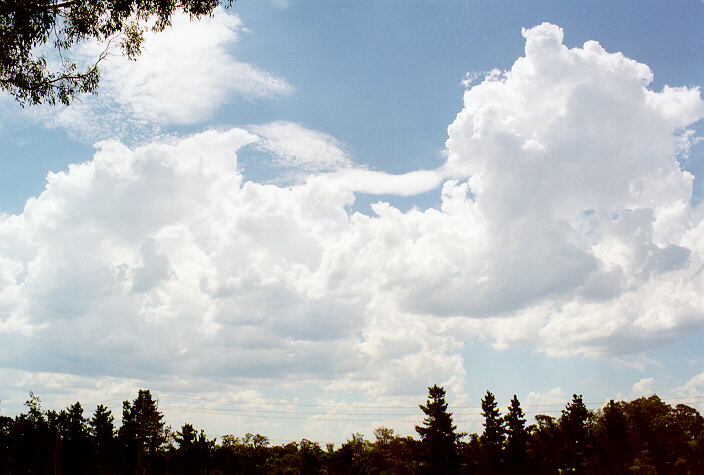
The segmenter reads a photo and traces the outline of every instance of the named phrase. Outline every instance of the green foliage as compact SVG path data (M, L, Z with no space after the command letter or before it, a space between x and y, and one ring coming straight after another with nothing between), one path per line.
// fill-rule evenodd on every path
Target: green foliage
M334 473L364 474L369 473L370 463L370 456L371 444L360 433L354 433L352 437L343 444L331 457L331 467Z
M96 92L100 78L98 64L114 51L113 43L119 43L119 50L133 60L140 54L145 30L161 31L170 26L173 15L180 10L194 18L210 15L221 2L214 0L0 0L0 89L7 91L21 104L60 103L67 104L79 94ZM83 69L70 57L71 48L76 44L91 39L107 43L107 47L95 60L93 64ZM51 65L42 51L48 49L54 53L56 65Z

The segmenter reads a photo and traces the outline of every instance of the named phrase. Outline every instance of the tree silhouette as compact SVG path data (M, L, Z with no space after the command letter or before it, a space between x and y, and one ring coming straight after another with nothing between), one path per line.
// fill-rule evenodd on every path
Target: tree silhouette
M581 395L573 394L573 398L571 402L566 405L559 420L560 430L561 428L564 444L564 463L567 469L581 473L585 471L586 459L586 451L588 435L588 429L586 424L590 414L584 403Z
M112 463L115 445L114 438L115 434L114 419L112 413L105 405L99 404L89 422L90 433L92 437L93 445L95 453L97 470L101 472L101 468Z
M529 428L530 437L528 446L529 456L533 465L536 466L538 473L553 473L558 466L558 461L562 448L562 436L558 425L554 417L546 415L538 414L533 417L537 423Z
M156 455L167 440L168 431L163 421L163 414L159 412L157 404L153 399L150 390L139 390L137 398L131 403L127 401L123 402L122 426L119 431L119 436L123 444L123 448L127 450L125 461L134 466L138 471L153 463Z
M502 451L505 438L504 421L501 417L494 395L488 390L481 403L482 411L482 415L484 418L484 430L480 438L486 461L486 466L490 473L499 473L502 465Z
M516 396L514 395L508 408L508 412L504 418L506 438L505 451L505 456L506 468L509 473L518 473L526 469L527 457L527 450L528 434L525 427L524 413Z
M13 417L0 416L0 475L24 473L169 473L173 474L212 473L387 473L392 474L429 473L509 474L520 473L554 474L559 472L599 474L704 474L704 419L695 408L680 404L673 407L654 395L627 402L610 402L594 413L587 410L580 396L574 395L558 419L545 415L535 415L536 424L525 428L525 417L515 394L504 417L500 417L495 398L489 391L483 399L484 431L480 436L472 434L467 443L461 442L448 412L443 388L432 386L426 404L420 406L425 414L424 424L416 428L422 439L395 436L393 429L381 427L375 431L376 440L372 443L358 433L336 450L330 443L324 451L318 443L306 439L270 447L268 438L259 434L225 435L219 445L188 423L171 436L149 391L142 390L134 401L125 401L119 437L114 439L114 419L106 406L99 405L90 420L86 420L80 402L65 409L43 411L38 397L31 393L26 412ZM118 460L116 447L122 447L122 458Z
M30 391L29 398L24 404L28 408L27 413L18 414L11 426L10 445L10 461L8 465L10 473L49 473L54 464L55 435L51 430L45 414L41 411L41 401L39 397Z
M600 413L594 425L593 432L593 438L595 442L595 465L601 471L615 474L628 473L627 463L632 457L629 442L628 426L626 417L621 406L611 399Z
M140 54L144 31L161 31L170 25L173 15L178 11L182 11L195 18L212 13L219 4L231 5L231 1L207 0L132 0L110 1L80 0L2 0L0 4L0 90L5 90L22 104L54 103L58 101L66 105L80 93L95 92L100 78L98 65L111 51L107 48L92 65L83 70L73 61L69 59L71 49L76 43L88 39L94 39L99 41L117 39L122 52L133 60ZM59 67L53 70L47 66L49 62L38 53L39 47L47 44L51 45L60 58Z
M427 470L432 473L451 473L458 470L457 443L462 435L455 432L456 426L452 424L452 413L447 412L448 405L445 401L445 390L441 387L435 385L428 388L428 399L425 405L418 405L426 416L422 426L416 426L415 429L421 437L421 445Z
M180 468L183 473L195 473L201 470L209 470L211 463L211 455L215 444L215 440L209 440L203 430L197 431L191 424L187 423L182 426L181 430L174 435L174 439L179 446L178 453L178 457Z

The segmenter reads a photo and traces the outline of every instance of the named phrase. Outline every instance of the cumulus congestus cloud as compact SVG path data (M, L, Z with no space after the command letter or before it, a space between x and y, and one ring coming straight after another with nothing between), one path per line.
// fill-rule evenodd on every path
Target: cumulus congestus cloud
M489 75L485 81L465 92L465 106L449 129L447 169L468 178L473 211L485 219L490 244L473 268L478 274L461 285L469 290L481 280L492 293L487 303L503 300L507 308L475 309L477 317L497 314L522 323L520 333L508 331L505 322L497 321L489 332L502 345L527 344L554 353L602 353L627 352L648 340L659 340L690 326L699 326L702 317L701 282L698 271L702 260L697 248L700 212L691 205L693 176L681 169L677 159L691 138L686 127L704 116L704 106L697 88L664 88L660 93L647 88L653 77L649 68L618 53L609 53L593 40L570 50L562 44L563 31L554 25L544 24L523 32L526 40L525 56L517 60L509 71ZM457 313L468 313L458 306Z
M287 122L201 134L129 148L118 141L101 142L93 159L50 176L44 193L28 201L23 213L0 218L1 357L15 368L149 379L206 375L224 383L244 378L315 382L333 389L360 388L371 393L406 394L434 379L460 395L464 384L463 343L476 337L489 337L500 347L526 346L552 354L603 355L639 351L704 323L702 211L691 204L693 176L680 169L677 158L688 138L687 126L704 116L704 107L698 89L676 88L650 91L650 68L588 41L582 48L565 48L559 27L544 24L525 31L526 51L507 72L493 73L465 93L463 108L449 128L448 161L441 170L415 172L395 177L358 166L334 138ZM298 168L304 172L294 186L247 182L238 170L236 153L247 145L272 153L285 169ZM357 192L411 195L433 189L442 182L442 206L436 209L402 211L384 202L374 204L372 217L348 211ZM300 144L313 144L318 156Z

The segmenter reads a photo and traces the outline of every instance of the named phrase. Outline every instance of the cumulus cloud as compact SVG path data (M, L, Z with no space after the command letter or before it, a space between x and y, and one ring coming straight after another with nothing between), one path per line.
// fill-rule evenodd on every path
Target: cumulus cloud
M522 31L526 39L525 56L517 60L508 72L489 74L484 81L465 92L464 107L449 129L447 172L466 178L472 197L466 199L468 209L482 219L487 237L481 259L466 267L479 274L489 293L484 305L471 307L482 301L483 294L464 281L461 286L470 296L447 312L486 317L498 315L483 330L496 338L498 346L534 345L553 354L577 353L594 354L629 352L645 342L660 342L688 328L702 326L701 280L697 273L702 257L694 248L700 232L699 211L691 206L693 176L681 169L676 158L688 136L687 126L704 116L704 106L698 89L665 87L660 93L647 88L653 76L649 68L618 53L608 53L594 40L572 50L563 45L563 31L554 25L546 24Z
M536 407L536 412L539 413L542 411L549 411L549 406L563 406L566 402L566 397L561 387L556 387L544 393L536 392L530 392L526 399L525 405L528 407ZM540 409L542 407L545 409Z
M652 386L654 382L654 378L643 378L633 384L632 389L634 395L639 396L647 396L653 393Z
M237 169L236 151L261 139L242 128L222 132L211 131L185 138L130 148L117 141L102 142L92 160L49 175L45 192L28 201L22 214L4 217L0 223L3 290L2 357L13 367L30 372L97 373L115 378L209 377L219 379L289 380L294 384L312 380L344 390L416 392L428 384L432 375L460 388L463 361L455 353L459 345L433 333L431 320L389 311L396 301L375 293L387 278L376 270L379 255L364 252L363 260L355 256L375 233L377 219L345 211L355 195L332 180L312 179L291 188L245 182ZM392 331L399 321L407 330L407 335ZM361 272L367 272L367 282L357 280ZM381 391L382 377L389 385Z
M116 140L100 143L93 159L49 176L45 192L28 201L22 214L0 217L0 356L7 366L30 372L94 373L114 378L209 378L228 385L240 381L275 381L279 384L317 384L332 391L358 391L387 396L423 393L427 384L437 382L461 397L465 382L464 341L489 336L499 348L526 346L554 355L620 355L638 353L704 324L704 225L701 208L691 206L693 176L681 169L677 160L690 123L704 116L704 104L697 89L668 87L659 92L647 89L653 75L648 67L589 41L581 48L565 48L561 28L545 24L524 31L526 50L509 71L491 74L464 94L464 107L449 128L447 164L441 169L394 176L357 167L333 137L286 122L221 131L130 147ZM246 181L238 171L236 152L247 145L273 153L283 165L307 171L300 181L290 187ZM382 201L373 205L373 217L348 211L356 192L411 195L439 187L443 204L436 209L402 211ZM530 393L527 404L565 400L559 387L545 395Z
M222 104L241 98L256 99L291 93L294 89L287 81L250 64L239 61L231 55L232 45L239 41L243 26L238 16L219 7L212 16L192 21L187 15L179 14L174 17L172 26L157 34L147 34L142 54L136 62L121 56L108 57L101 65L101 85L97 96L86 95L69 107L48 107L30 112L51 125L64 127L86 140L115 137L151 136L165 126L199 123L208 118ZM76 50L87 63L94 60L107 45L88 43Z
M680 394L684 394L690 396L699 396L704 394L704 371L694 376L683 385L675 390Z

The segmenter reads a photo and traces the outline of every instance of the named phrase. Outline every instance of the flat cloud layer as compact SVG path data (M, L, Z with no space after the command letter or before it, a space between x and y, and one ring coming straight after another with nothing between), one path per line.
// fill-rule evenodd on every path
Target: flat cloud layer
M22 214L0 218L0 359L14 369L149 380L202 376L229 385L244 380L319 384L333 390L363 390L371 394L401 395L416 392L432 380L461 395L466 371L461 354L465 340L489 336L499 348L525 346L551 354L613 355L636 352L702 326L704 322L704 226L701 208L691 205L693 176L681 170L677 160L691 138L685 127L704 116L704 107L698 89L665 87L660 93L647 88L653 76L648 67L589 41L581 48L565 48L559 27L545 24L524 31L526 50L509 71L492 74L465 93L464 107L449 128L447 164L440 170L415 172L398 178L356 167L333 139L290 123L217 131L130 148L117 141L101 142L92 160L49 175L45 192L28 201ZM245 181L238 170L236 152L249 144L277 154L282 163L311 173L302 183L286 187ZM348 212L356 191L407 195L432 189L443 179L441 208L403 212L386 203L373 204L374 216ZM326 157L318 160L298 146L315 140Z

